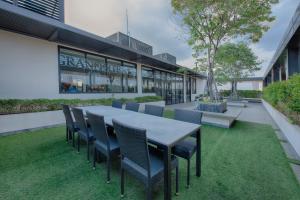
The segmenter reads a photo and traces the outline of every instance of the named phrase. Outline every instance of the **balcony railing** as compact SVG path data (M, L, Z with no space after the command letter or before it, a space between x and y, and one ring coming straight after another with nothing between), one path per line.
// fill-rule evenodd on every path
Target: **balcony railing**
M3 1L14 5L20 7L34 12L51 18L59 21L64 22L64 0L1 0Z

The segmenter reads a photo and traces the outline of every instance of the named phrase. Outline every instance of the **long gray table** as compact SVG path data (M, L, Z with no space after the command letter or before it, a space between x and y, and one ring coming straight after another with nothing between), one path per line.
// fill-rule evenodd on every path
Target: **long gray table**
M88 111L89 112L104 116L105 123L112 126L112 119L115 119L123 123L133 126L141 128L146 129L147 138L149 142L155 144L159 144L164 150L164 183L165 199L171 199L171 150L174 145L192 134L197 133L196 142L197 140L196 163L196 176L200 177L201 173L201 125L194 124L161 117L154 116L136 112L120 109L115 108L108 106L91 106L87 107L80 107L84 112Z

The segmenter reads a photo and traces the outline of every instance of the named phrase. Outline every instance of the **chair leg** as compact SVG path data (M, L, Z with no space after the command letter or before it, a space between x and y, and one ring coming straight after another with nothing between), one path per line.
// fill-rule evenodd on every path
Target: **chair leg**
M124 196L124 180L125 182L124 177L125 179L124 174L124 170L121 165L121 198L125 197Z
M187 159L187 188L191 187L190 186L190 159Z
M111 162L110 155L108 155L107 158L107 182L109 185L110 181L110 174Z
M150 183L147 187L147 200L152 200L152 187Z
M177 195L178 197L179 193L179 168L177 165L176 170L176 191L175 195Z
M72 140L73 136L72 138L72 132L69 128L68 131L68 137L69 139L67 140Z
M66 142L68 142L69 138L68 132L69 133L68 127L66 127Z
M90 161L90 147L88 139L87 142L87 160Z
M72 146L75 147L75 132L72 132Z
M94 148L93 162L93 168L95 171L96 165L95 166L96 162L97 151L95 147Z
M80 151L80 135L78 133L77 140L77 150L79 154Z

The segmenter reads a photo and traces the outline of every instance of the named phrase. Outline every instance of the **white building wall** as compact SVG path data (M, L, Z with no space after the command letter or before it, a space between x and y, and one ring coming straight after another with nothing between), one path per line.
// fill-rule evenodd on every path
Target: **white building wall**
M204 94L205 87L207 80L205 79L196 78L196 94L192 94L191 96L191 100L194 101L197 95L198 97L200 94Z
M156 95L152 93L142 94L141 85L141 69L139 64L137 69L139 73L137 78L138 82L138 93L118 93L113 94L109 93L101 94L59 94L59 87L58 52L58 44L6 31L0 30L0 98L32 99L39 98L81 98L79 99L109 98L113 96L116 98L126 97L127 98L133 98L137 96L143 96Z
M238 81L237 88L239 90L258 90L262 91L263 87L263 81L240 81L239 83ZM231 90L231 83L229 82L227 83L226 83L222 85L218 86L218 90Z

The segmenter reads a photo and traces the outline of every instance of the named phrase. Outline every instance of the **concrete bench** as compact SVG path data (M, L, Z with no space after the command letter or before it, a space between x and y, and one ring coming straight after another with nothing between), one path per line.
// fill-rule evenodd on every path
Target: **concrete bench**
M229 106L238 107L247 107L247 105L248 101L244 100L240 100L242 101L227 101L227 105Z
M224 128L230 128L234 122L240 114L242 110L242 109L237 107L233 107L224 113L207 112L203 112L203 114L202 123L205 124L211 125Z

